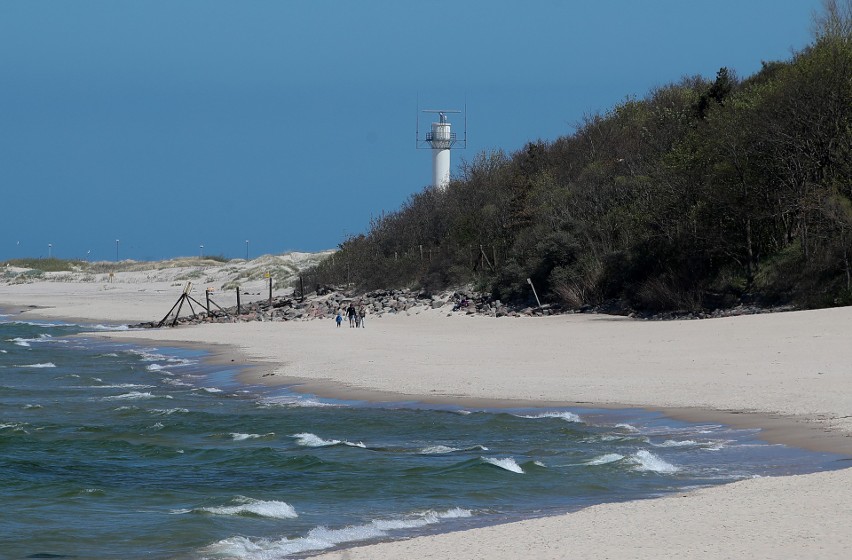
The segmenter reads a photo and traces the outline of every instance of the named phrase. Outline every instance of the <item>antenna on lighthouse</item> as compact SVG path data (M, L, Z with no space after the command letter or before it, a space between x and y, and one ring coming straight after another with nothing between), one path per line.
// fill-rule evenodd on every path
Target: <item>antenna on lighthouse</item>
M465 149L467 142L466 113L466 104L464 111L449 109L427 109L417 112L416 141L416 149L432 149L433 163L432 185L441 189L446 188L450 180L450 149ZM425 134L425 140L421 140L419 134L420 112L438 114L438 122L431 122L431 130ZM448 114L461 114L464 113L464 133L461 140L457 139L457 135L451 129L451 124L448 119Z

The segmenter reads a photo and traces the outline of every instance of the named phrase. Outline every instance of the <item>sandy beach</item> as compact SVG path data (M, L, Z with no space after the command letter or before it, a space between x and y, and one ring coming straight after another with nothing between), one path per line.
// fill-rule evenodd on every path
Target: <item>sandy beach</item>
M445 309L416 308L405 314L367 318L365 329L336 328L332 320L211 324L169 329L108 333L103 336L210 345L219 359L254 365L243 374L246 383L274 383L321 396L372 400L445 402L590 407L642 407L660 410L681 418L763 428L764 440L852 455L852 307L690 321L653 322L598 315L568 315L540 318L492 318L454 314ZM362 547L317 556L321 558L488 558L492 559L535 558L851 558L852 550L852 469L798 476L753 479L656 499L595 506L567 515ZM181 293L173 284L146 282L143 275L132 282L41 282L0 286L0 306L26 319L63 318L130 323L160 319Z

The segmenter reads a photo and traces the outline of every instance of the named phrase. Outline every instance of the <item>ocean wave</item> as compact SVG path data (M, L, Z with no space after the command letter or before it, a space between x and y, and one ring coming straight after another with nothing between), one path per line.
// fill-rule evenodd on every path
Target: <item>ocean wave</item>
M582 423L583 421L579 415L568 411L553 411L551 412L547 412L525 415L515 414L514 416L521 418L532 419L557 418L574 423Z
M588 442L598 442L596 441L605 442L633 442L648 443L650 439L645 436L622 434L605 434L591 438L586 438L581 441Z
M271 437L276 435L272 432L265 434L257 434L235 433L230 433L229 436L235 441L241 441L251 439L256 439L260 438Z
M524 471L520 465L512 458L501 458L481 457L482 461L513 473L524 474Z
M103 331L127 331L132 329L127 325L110 325L97 324L93 325L77 325L85 328Z
M51 362L39 363L24 365L19 365L15 367L22 368L33 368L37 369L44 368L53 368L58 367L54 363Z
M618 428L620 428L626 430L630 432L639 432L639 429L632 425L628 423L618 423L613 427Z
M634 465L635 470L653 472L664 474L668 474L678 472L680 468L667 462L646 450L639 450L629 458Z
M165 362L165 364L171 367L179 367L197 364L196 360L175 357L160 353L152 349L131 349L126 352L137 356L144 361L151 362ZM162 369L163 366L159 364L150 364L160 367L156 368L149 368L149 370Z
M597 457L583 464L595 466L609 464L614 462L621 461L625 456L617 453L609 453Z
M189 409L185 408L172 408L170 409L151 409L149 412L154 415L169 415L177 413L189 413ZM123 408L129 408L128 406Z
M699 442L692 440L666 440L661 443L651 443L651 445L655 447L666 448L674 448L689 447L693 447L701 445Z
M131 392L119 395L116 395L101 397L101 400L135 400L150 399L161 398L172 399L172 395L158 395L148 392L131 391Z
M270 407L307 408L343 407L344 405L340 403L330 403L321 401L311 397L295 396L276 396L274 397L265 397L258 402L259 406Z
M122 383L120 384L90 385L83 388L87 389L142 389L155 388L155 385L147 385L127 383Z
M300 433L289 436L296 439L298 444L307 447L325 447L337 445L344 445L352 447L366 448L366 445L361 442L354 443L343 440L326 440L312 433Z
M289 436L296 439L298 444L307 447L323 447L336 445L340 443L340 440L325 440L314 434L310 433L300 433Z
M302 553L323 550L344 544L386 537L389 532L416 528L439 523L446 520L471 517L473 513L460 507L442 512L429 511L413 514L396 519L377 519L365 524L337 529L320 526L309 531L304 537L275 539L236 537L224 539L203 549L201 553L232 558L238 558L248 560L264 560Z
M419 450L418 453L423 455L436 454L445 454L463 451L488 451L488 448L482 445L476 445L464 448L457 448L441 445L437 445L435 446L430 446Z
M225 392L221 389L213 387L201 387L199 390L210 393L222 393Z
M298 517L296 510L289 504L283 501L265 500L258 500L241 496L239 496L233 500L234 504L225 506L196 508L191 510L176 510L172 512L177 514L190 513L202 513L226 516L252 516L276 519L290 519Z
M166 377L162 379L162 383L172 386L177 387L194 387L193 383L190 383L176 379ZM163 372L166 373L168 372Z

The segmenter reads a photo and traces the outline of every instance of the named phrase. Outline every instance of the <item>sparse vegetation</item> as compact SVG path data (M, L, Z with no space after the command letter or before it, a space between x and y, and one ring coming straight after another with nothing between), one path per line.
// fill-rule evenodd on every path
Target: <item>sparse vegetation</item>
M33 258L24 258L20 259L12 259L3 263L1 265L12 267L35 270L43 272L60 272L80 270L87 264L85 261L69 260L53 258L43 258L39 259Z

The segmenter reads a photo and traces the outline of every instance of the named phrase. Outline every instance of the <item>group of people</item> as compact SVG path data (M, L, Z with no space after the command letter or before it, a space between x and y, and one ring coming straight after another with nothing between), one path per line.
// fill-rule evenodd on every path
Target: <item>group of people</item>
M365 328L364 322L367 312L365 305L360 305L358 309L355 308L354 304L350 303L348 307L345 311L346 316L348 317L350 328ZM338 328L341 327L343 320L343 315L344 311L342 309L338 309L337 315L335 320Z

